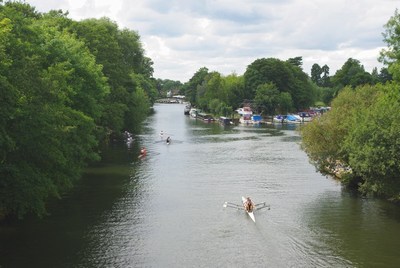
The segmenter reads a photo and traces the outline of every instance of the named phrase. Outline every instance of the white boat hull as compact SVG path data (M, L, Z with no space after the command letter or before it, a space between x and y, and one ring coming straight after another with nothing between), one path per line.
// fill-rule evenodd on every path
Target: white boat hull
M247 211L244 207L244 209L249 216L253 221L254 223L255 221L255 217L253 212L251 212ZM242 196L242 200L243 206L245 205L246 201L247 201L245 197Z

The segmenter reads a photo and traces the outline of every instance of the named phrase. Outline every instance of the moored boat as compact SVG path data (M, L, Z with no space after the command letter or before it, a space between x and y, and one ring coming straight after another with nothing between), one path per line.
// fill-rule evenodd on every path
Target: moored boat
M185 115L189 115L191 109L191 105L190 104L186 104L184 108L184 113Z
M245 124L251 124L252 122L252 118L253 113L250 107L244 107L236 110L236 111L240 116L239 122Z
M233 123L231 118L221 116L219 119L219 122L220 124L225 126L232 125Z
M190 116L194 118L197 118L198 110L195 108L191 108L189 112Z
M211 122L215 120L211 114L209 114L200 112L198 113L197 114L197 118L198 118L206 122Z
M282 123L295 124L302 123L301 117L289 114L287 115L280 115L274 116L273 121L273 122L278 123Z

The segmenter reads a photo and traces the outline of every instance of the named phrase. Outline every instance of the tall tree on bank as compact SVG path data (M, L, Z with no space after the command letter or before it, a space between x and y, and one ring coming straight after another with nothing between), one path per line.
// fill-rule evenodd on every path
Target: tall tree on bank
M102 118L102 125L106 126L109 132L119 133L123 130L127 130L133 132L137 131L140 122L146 117L151 103L153 103L157 95L156 82L152 77L153 73L152 65L152 61L144 56L144 51L140 42L139 36L136 32L126 29L120 30L117 24L111 21L107 18L99 19L88 19L74 24L73 31L86 43L90 50L95 55L97 63L103 65L103 72L107 76L109 85L112 90L105 101L105 111ZM140 108L136 105L138 102L146 104ZM137 90L145 92L145 94L137 94ZM139 100L136 98L144 98Z
M388 47L385 49L381 50L379 60L383 63L388 66L389 73L393 75L393 79L396 81L400 81L400 21L400 15L398 9L396 9L394 14L384 26L385 30L383 34L384 40Z
M321 86L324 87L330 87L331 85L329 73L329 68L325 63L324 67L323 65L321 69L323 76L322 74L321 82Z
M338 70L332 78L331 80L334 85L334 87L338 90L346 86L350 86L353 88L360 85L369 84L373 84L373 80L371 74L365 71L364 67L361 65L360 61L350 58L344 63L341 69Z
M316 85L321 86L322 84L322 80L321 76L323 72L321 67L316 63L315 62L312 66L311 71L311 81L313 81Z
M75 22L67 18L67 14L56 10L42 15L28 4L17 2L0 3L0 101L0 192L0 218L5 215L15 215L21 218L29 212L41 216L46 213L46 202L51 197L59 197L72 186L79 177L86 164L99 158L97 153L100 134L104 134L104 130L118 131L123 128L133 129L137 127L149 108L153 97L154 81L152 77L152 61L144 56L137 34L127 30L120 31L115 25L106 19L92 22ZM77 34L82 27L86 29L87 37ZM99 35L91 31L99 31Z
M272 58L264 59L258 59L248 66L244 75L246 92L247 99L253 99L258 86L267 83L274 83L280 92L286 92L290 94L293 101L294 108L300 110L308 107L314 103L314 95L315 93L307 75L301 69L301 68L291 63L282 61L278 59Z
M400 179L399 175L400 169L400 123L399 113L400 95L399 85L400 71L399 65L400 59L400 18L397 10L386 25L385 40L388 44L388 49L382 50L380 60L389 65L389 72L393 75L394 81L383 84L357 86L353 89L349 86L340 91L338 96L334 99L331 111L302 128L302 145L312 161L321 172L339 177L343 184L357 188L361 193L381 196L396 202L400 202Z
M9 2L0 6L0 21L2 25L0 43L0 51L7 51L7 55L0 65L1 96L6 98L0 110L2 121L0 140L1 155L0 164L0 215L16 215L20 217L30 212L40 215L44 215L46 202L49 197L58 197L78 179L81 171L87 161L97 159L96 149L97 145L95 120L102 114L102 102L109 89L100 66L96 64L95 59L89 52L84 44L66 31L59 32L52 17L43 18L34 8L24 3Z
M187 98L192 104L196 105L198 100L197 99L199 94L198 89L198 87L201 87L204 82L206 77L208 74L208 68L204 67L201 67L192 77L188 82L184 84L184 91Z

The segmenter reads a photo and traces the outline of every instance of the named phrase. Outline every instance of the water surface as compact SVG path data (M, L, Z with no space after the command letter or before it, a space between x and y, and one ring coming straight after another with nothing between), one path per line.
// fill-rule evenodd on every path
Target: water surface
M147 120L143 134L136 137L131 146L116 143L104 151L104 161L87 170L77 188L50 207L51 215L42 220L30 219L0 227L0 267L254 267L398 267L400 260L398 253L400 246L400 209L383 201L359 198L343 191L338 183L317 173L299 146L300 138L294 127L276 126L245 126L223 127L217 124L207 124L184 115L184 105L174 104L155 105L155 114ZM272 209L256 211L256 224L242 211L222 207L225 201L241 204L241 196L251 196L255 202L267 202ZM141 145L149 151L144 159L137 159ZM169 146L160 137L160 130L173 139Z

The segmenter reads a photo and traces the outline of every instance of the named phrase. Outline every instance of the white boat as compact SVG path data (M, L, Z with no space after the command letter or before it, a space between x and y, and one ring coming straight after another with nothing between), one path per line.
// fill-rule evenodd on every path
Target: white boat
M270 206L268 205L264 202L253 205L253 209L250 211L248 211L245 207L246 202L247 204L247 198L246 198L242 196L242 205L235 204L235 203L226 202L223 204L223 208L224 207L234 208L240 210L244 210L255 223L255 220L254 211L259 210L263 208L267 208L270 209Z
M246 207L247 202L248 202L246 198L242 196L242 201L244 209L249 216L253 221L254 223L255 221L255 215L254 217L253 209L249 210Z
M189 103L185 105L184 110L184 115L189 115L190 114L191 106Z
M250 107L244 107L236 110L236 111L240 116L239 122L243 124L251 124L252 122L252 118L253 113Z
M189 112L190 116L193 118L197 118L197 116L199 112L196 108L191 108Z

